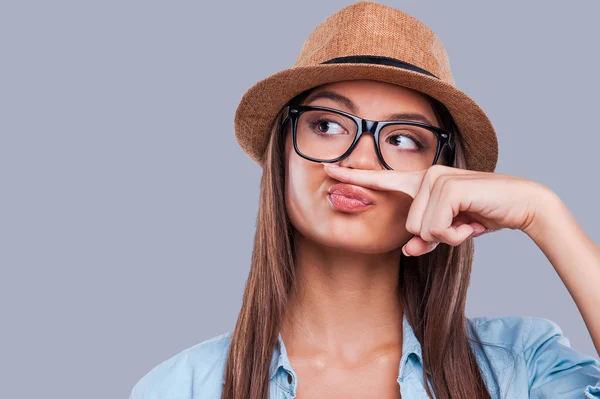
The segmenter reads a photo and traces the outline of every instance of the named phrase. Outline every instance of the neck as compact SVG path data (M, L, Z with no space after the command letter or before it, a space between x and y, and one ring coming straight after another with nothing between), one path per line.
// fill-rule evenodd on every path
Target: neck
M323 247L297 234L295 241L296 246L295 267L296 278L293 292L290 297L281 331L288 353L292 358L311 353L324 353L349 359L356 359L358 363L367 356L380 350L400 350L402 337L402 306L398 294L400 250L381 254L359 253L346 249Z

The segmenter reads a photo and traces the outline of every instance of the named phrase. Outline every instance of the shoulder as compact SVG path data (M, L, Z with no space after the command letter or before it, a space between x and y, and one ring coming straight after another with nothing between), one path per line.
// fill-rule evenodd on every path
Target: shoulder
M231 331L208 339L186 349L157 365L145 374L134 386L131 392L130 399L159 399L175 397L185 399L207 398L220 396L220 392L227 353L231 336Z
M572 393L573 397L582 397L583 392L589 397L600 398L600 362L591 355L575 350L559 325L552 320L540 317L530 316L501 316L499 317L476 317L471 319L474 329L484 345L490 343L504 349L508 349L518 355L516 368L526 383L531 397L552 397L557 389ZM486 348L486 353L498 353L493 349Z
M511 315L494 317L484 316L470 318L472 324L480 339L484 341L499 345L511 346L515 350L525 351L535 345L540 343L539 340L557 336L562 336L563 332L559 325L552 320L540 317L532 316L515 316Z

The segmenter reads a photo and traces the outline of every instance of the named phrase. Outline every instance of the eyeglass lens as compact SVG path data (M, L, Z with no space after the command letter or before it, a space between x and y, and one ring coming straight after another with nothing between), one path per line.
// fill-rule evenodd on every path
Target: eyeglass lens
M296 141L299 151L306 156L325 161L337 158L344 154L350 147L358 132L358 126L353 119L336 113L322 110L309 110L304 112L299 116L296 132ZM394 170L412 171L425 169L432 165L436 153L438 137L434 132L426 128L418 126L398 124L394 124L383 127L379 135L379 145L384 160Z

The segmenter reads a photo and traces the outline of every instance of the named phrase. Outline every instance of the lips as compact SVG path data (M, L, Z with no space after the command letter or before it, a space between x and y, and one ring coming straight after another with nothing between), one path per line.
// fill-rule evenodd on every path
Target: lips
M360 201L366 205L370 205L376 203L369 195L366 190L358 186L349 184L339 183L331 186L328 191L328 194L333 195L340 195L352 199Z

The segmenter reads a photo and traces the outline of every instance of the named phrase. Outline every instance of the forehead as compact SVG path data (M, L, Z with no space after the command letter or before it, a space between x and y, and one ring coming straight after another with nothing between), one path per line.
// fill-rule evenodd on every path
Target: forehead
M306 104L330 106L354 113L364 118L378 120L384 115L392 114L396 112L417 113L422 114L431 121L437 120L434 110L428 96L416 90L390 83L371 80L352 80L325 84L314 88L302 103ZM319 97L318 93L330 92L341 95L342 100L325 97Z

